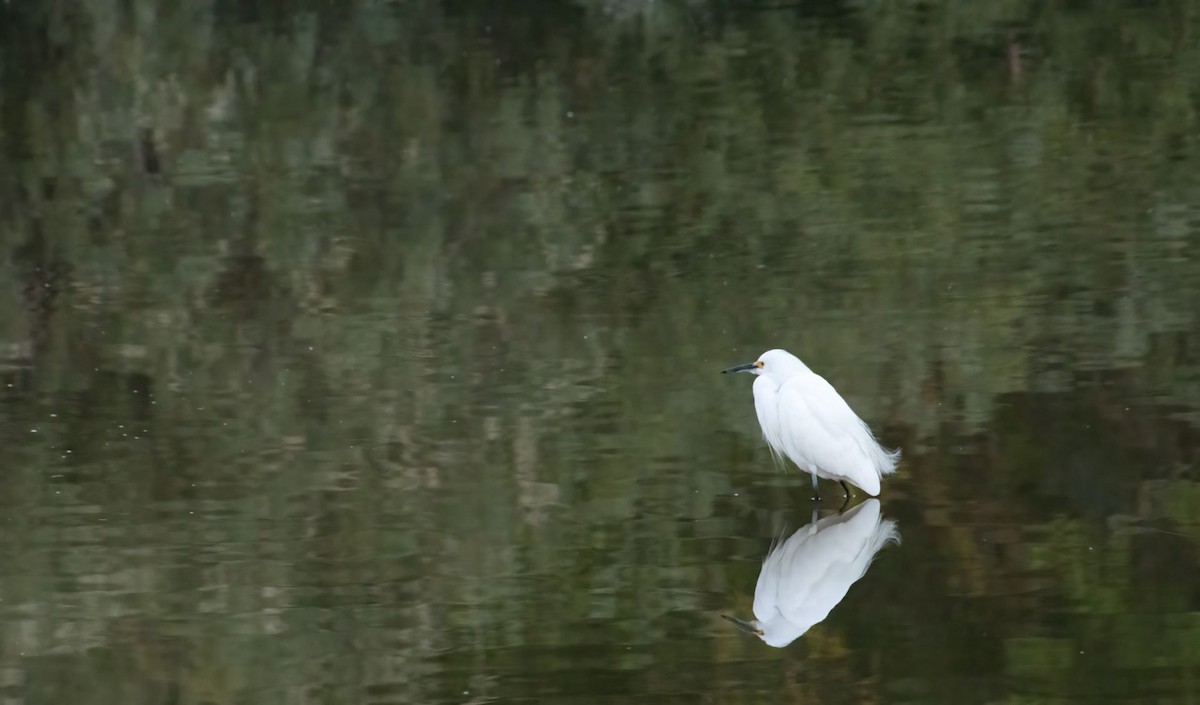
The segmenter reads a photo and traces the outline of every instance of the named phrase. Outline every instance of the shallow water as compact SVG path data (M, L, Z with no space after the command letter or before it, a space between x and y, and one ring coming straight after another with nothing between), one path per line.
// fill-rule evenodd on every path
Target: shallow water
M0 440L5 448L0 509L0 693L6 703L482 703L486 702L1189 703L1200 697L1200 259L1200 155L1197 150L1200 6L1190 3L928 5L818 2L788 8L727 2L391 3L322 3L7 3L0 12ZM716 374L771 347L787 347L832 382L904 461L884 485L878 510L900 533L822 619L782 649L739 631L720 615L749 618L760 568L772 546L813 521L807 475L775 467L754 421L749 379ZM840 490L825 482L817 519L836 523Z

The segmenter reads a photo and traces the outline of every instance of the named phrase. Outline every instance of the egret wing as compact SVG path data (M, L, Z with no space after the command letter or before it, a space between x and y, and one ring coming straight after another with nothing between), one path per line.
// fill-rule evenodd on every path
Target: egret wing
M843 475L842 469L859 458L860 450L857 435L862 433L862 422L831 385L817 374L797 376L782 385L776 394L780 433L783 442L793 459L835 474Z

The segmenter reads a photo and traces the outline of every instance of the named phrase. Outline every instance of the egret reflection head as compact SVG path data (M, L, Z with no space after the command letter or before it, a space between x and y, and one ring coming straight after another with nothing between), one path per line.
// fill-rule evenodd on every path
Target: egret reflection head
M723 619L728 621L743 631L761 637L765 634L757 620L746 621L727 615L721 615Z

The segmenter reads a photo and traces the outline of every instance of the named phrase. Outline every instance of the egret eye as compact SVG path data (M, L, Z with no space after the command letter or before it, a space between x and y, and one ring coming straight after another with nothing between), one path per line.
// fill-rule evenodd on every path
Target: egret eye
M756 368L762 369L764 366L764 362L760 361L756 361L754 364Z

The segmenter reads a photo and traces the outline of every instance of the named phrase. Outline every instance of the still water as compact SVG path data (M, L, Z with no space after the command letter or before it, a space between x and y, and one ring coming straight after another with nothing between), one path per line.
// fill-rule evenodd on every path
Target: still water
M605 0L510 5L480 2L98 2L2 4L0 24L0 701L38 703L1193 703L1200 697L1200 92L1200 4L1192 2L789 3ZM844 516L832 482L814 516L807 475L776 468L757 430L748 381L717 372L783 346L828 378L903 460L876 503L857 498ZM764 558L791 545L813 565L870 549L875 560L821 596L786 647L774 648L721 617L750 618ZM874 553L873 532L893 529L901 540Z

